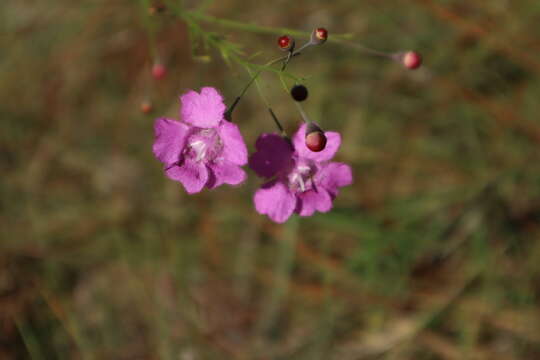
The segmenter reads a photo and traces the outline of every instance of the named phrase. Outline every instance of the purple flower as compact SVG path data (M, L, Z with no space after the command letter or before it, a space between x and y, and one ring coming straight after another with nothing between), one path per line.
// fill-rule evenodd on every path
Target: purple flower
M311 216L315 211L328 212L332 207L332 201L337 196L339 187L350 185L352 181L352 171L348 165L336 162L330 162L341 144L341 138L339 133L330 131L324 133L327 138L327 144L324 150L317 152L313 152L306 147L305 138L306 124L303 124L294 136L292 143L277 134L261 134L256 143L256 152L250 156L249 165L259 176L272 179L261 186L254 196L255 208L259 213L268 215L274 222L283 223L295 212L302 216Z
M247 164L247 149L237 125L225 120L224 115L226 108L222 97L217 90L211 87L203 87L200 93L190 91L180 97L181 105L181 122L165 118L156 119L154 127L155 131L155 141L153 145L153 151L155 155L164 165L166 174L169 178L181 182L189 194L200 192L204 186L212 189L224 183L234 185L242 183L247 176L241 166Z

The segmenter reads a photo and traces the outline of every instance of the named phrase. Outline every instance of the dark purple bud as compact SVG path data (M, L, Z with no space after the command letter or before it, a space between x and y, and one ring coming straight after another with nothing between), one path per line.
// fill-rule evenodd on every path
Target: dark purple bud
M303 85L295 85L291 90L291 95L295 101L301 102L302 101L306 100L308 96L308 92L307 88Z

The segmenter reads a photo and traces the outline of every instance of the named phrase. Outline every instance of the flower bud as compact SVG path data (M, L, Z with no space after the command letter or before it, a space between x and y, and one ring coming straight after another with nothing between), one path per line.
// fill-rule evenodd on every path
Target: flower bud
M158 13L162 13L166 10L166 6L164 4L160 3L156 3L156 4L151 5L148 10L148 11L150 15L154 15Z
M295 85L291 90L291 95L295 101L301 102L302 101L306 100L308 96L308 92L307 88L303 85Z
M314 29L311 35L311 43L318 45L322 44L327 41L328 35L328 31L324 28L318 28Z
M145 114L149 114L153 109L152 103L147 100L143 100L145 101L141 102L140 107L141 112Z
M283 35L278 38L278 45L282 51L290 51L294 48L295 42L294 38L291 37L287 35Z
M310 122L307 126L306 130L305 141L306 146L313 152L318 152L322 151L326 147L327 139L324 133L317 125L312 122Z
M166 76L167 70L165 66L161 63L159 62L155 62L152 68L152 76L156 79L160 79Z
M408 69L412 70L416 69L420 67L422 63L422 58L420 54L414 51L408 51L406 52L401 54L400 59L401 62L403 66L404 66Z

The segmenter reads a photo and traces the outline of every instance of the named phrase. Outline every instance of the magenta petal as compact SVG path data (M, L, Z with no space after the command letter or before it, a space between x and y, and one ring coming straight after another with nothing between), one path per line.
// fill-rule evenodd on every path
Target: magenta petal
M296 211L302 216L311 216L316 211L323 212L328 212L332 207L332 199L329 193L323 188L319 187L316 191L312 189L298 195L300 203L299 210Z
M242 183L246 180L246 174L244 170L239 166L235 164L228 162L223 162L219 163L215 163L209 166L211 171L210 175L210 179L206 186L211 189L212 189L217 187L224 183L232 185L238 185Z
M321 168L317 175L317 180L316 180L320 187L324 187L328 191L332 197L336 196L338 192L338 188L352 184L353 179L352 176L352 171L350 166L346 164L337 162L332 162L327 164Z
M211 87L205 87L201 89L200 94L194 91L190 91L180 97L181 105L181 120L194 126L202 128L212 128L217 127L221 120L223 119L226 108L222 97L217 90Z
M260 189L255 192L254 199L255 207L257 212L268 215L270 219L278 223L283 223L291 216L296 206L296 198L282 182L273 181L263 185Z
M223 143L223 155L225 159L235 164L240 165L245 165L247 162L247 149L244 141L239 129L237 125L232 123L228 121L223 121L219 126L218 131L221 139Z
M179 166L174 166L170 168L166 171L167 176L172 179L178 181L182 183L186 191L190 194L200 192L208 180L208 171L205 165L197 162L192 161L189 159L185 159L184 163Z
M305 144L305 133L307 125L303 123L295 134L293 138L293 143L296 150L300 157L310 159L316 161L327 161L333 158L339 147L341 143L341 137L339 133L331 131L325 131L324 133L327 139L327 141L325 149L319 152L314 152L309 149Z
M155 140L153 146L154 155L162 162L168 166L172 165L180 160L180 156L185 144L185 141L189 128L188 126L177 121L165 118L160 118L155 121L154 127L155 135Z
M262 134L257 140L255 144L257 151L250 156L249 161L249 165L259 176L269 178L274 176L279 171L283 169L290 164L293 151L290 144L282 137L276 134Z

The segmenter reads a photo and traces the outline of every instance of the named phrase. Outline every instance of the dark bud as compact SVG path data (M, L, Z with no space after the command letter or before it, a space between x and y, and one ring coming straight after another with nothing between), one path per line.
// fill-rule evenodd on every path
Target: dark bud
M308 96L308 92L307 88L303 85L295 85L291 90L291 95L295 101L300 102L306 100Z
M295 44L295 40L291 37L287 35L283 35L278 38L278 45L282 51L291 51L291 49L293 49Z
M318 45L322 44L327 41L328 35L328 31L324 28L318 28L314 29L311 35L311 43Z
M327 143L327 139L323 131L317 125L311 122L307 125L306 132L305 141L306 145L311 151L315 152L319 152L325 149L326 143Z
M161 3L157 3L152 5L151 5L148 11L150 15L154 15L156 14L165 12L166 8L167 7L163 4Z

